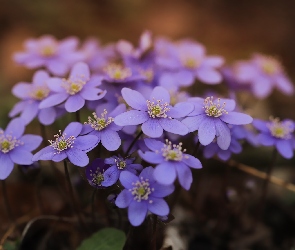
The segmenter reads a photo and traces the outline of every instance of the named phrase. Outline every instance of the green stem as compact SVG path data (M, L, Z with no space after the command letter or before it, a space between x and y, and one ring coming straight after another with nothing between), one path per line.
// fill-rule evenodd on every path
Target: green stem
M128 148L125 154L125 157L128 157L129 155L130 150L131 150L135 143L140 137L143 133L141 130L140 132L134 139Z

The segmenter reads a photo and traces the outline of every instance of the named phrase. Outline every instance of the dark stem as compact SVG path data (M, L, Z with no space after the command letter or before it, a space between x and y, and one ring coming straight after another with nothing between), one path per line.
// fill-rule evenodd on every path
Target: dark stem
M47 137L45 129L45 126L43 124L39 123L40 125L41 135L43 139L42 144L43 148L44 147L48 146L46 144L47 140L48 142Z
M196 155L198 152L200 145L199 139L193 151L192 156L196 156Z
M151 250L157 250L157 217L156 215L152 215L151 217L152 231L152 235L151 239L152 237L151 246Z
M277 152L276 148L274 148L271 161L267 168L266 173L267 174L266 178L263 183L262 190L261 198L260 202L258 206L257 217L255 221L254 222L254 228L256 227L258 222L263 220L263 211L264 211L267 194L269 183L271 178L271 174L277 158Z
M97 190L98 189L94 189L94 190L91 197L91 213L94 225L95 223L96 225L96 221L95 206L95 198Z
M130 150L131 150L135 143L140 137L143 133L141 130L140 132L134 139L128 148L125 154L125 157L128 157L129 155Z
M75 199L73 187L71 183L70 177L68 169L66 160L64 160L64 169L68 186L68 188L70 196L71 205L74 212L77 216L79 221L80 226L85 226L83 222L82 218L79 212L79 209L77 207L77 203L76 205Z
M79 110L75 112L76 117L76 121L79 122L80 122L80 111Z
M3 196L4 205L5 205L6 212L12 224L13 222L14 224L14 219L12 213L9 203L8 198L6 186L6 184L5 180L1 180Z
M272 157L271 162L268 166L266 172L267 175L266 178L263 183L262 190L262 194L261 199L262 205L263 207L266 199L269 184L271 176L272 171L274 166L277 159L277 151L275 147L272 154Z

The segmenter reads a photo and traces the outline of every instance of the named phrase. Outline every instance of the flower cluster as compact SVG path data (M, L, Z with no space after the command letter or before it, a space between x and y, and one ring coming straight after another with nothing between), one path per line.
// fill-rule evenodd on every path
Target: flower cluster
M241 89L246 89L259 98L266 97L275 86L286 94L292 94L293 88L285 74L281 64L273 58L257 55L248 62L239 62L232 67L226 66L223 57L217 55L208 56L204 45L191 40L182 40L175 42L162 38L153 38L151 33L147 31L140 38L138 46L133 46L130 42L123 40L104 46L94 39L88 40L79 47L77 38L70 38L59 41L51 36L43 36L38 39L30 39L24 43L25 51L14 54L14 60L19 64L31 69L36 69L31 83L23 82L17 83L12 90L13 94L20 99L10 112L10 117L20 116L9 123L6 130L0 130L0 179L5 179L11 172L14 164L29 164L41 160L57 162L68 161L79 167L85 167L85 177L93 188L109 188L118 195L114 202L118 208L128 208L128 217L132 225L139 226L150 213L160 216L167 216L170 210L165 198L174 191L174 182L178 181L182 188L189 190L193 182L193 170L197 174L202 165L196 154L200 145L206 158L211 158L216 154L223 160L228 160L232 153L239 153L243 150L240 142L244 140L255 146L259 144L269 146L273 145L285 158L293 157L294 139L294 121L273 119L269 122L255 120L253 126L261 132L256 136L246 125L252 123L253 118L242 111L235 93ZM47 145L33 155L31 151L36 149L41 142L41 137L33 135L22 135L26 126L37 117L41 125L53 125L58 118L62 124L62 118L69 113L76 113L76 120L64 125L65 129L61 130L48 141ZM225 82L231 95L225 96L216 93L203 96L197 91L198 80L208 87Z

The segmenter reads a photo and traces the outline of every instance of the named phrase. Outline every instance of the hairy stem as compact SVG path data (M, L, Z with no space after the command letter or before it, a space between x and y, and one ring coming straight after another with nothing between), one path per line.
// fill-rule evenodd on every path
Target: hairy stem
M141 130L140 132L134 139L128 148L125 154L125 157L128 157L129 155L129 153L132 148L136 142L140 137L143 133Z

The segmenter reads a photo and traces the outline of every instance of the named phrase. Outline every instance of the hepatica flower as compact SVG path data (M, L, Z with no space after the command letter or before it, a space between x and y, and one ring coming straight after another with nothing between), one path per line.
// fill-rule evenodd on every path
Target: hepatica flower
M154 175L155 180L160 183L164 185L169 185L173 183L177 176L181 186L185 189L188 190L190 187L193 179L190 167L197 169L202 168L200 161L195 157L185 153L186 150L182 148L182 143L177 144L172 144L170 141L166 140L166 143L152 139L148 138L144 140L146 145L149 149L154 152L148 151L144 153L139 151L141 158L148 162L154 164L158 164L155 168Z
M154 169L151 167L147 167L137 176L132 173L128 171L122 172L120 176L120 181L125 189L120 193L116 199L115 204L120 208L128 208L128 218L130 222L133 226L139 226L144 220L148 212L150 212L159 216L165 216L169 214L169 208L166 201L162 198L170 194L175 190L173 185L164 186L156 182L153 176Z
M276 148L283 157L288 159L293 157L293 150L294 138L293 134L294 130L294 122L287 120L280 121L278 118L270 118L270 121L264 121L257 119L253 120L253 125L260 133L257 138L259 143L265 146L275 146Z
M279 61L272 57L259 54L255 54L249 61L245 61L239 62L235 65L235 74L236 78L242 82L250 85L253 93L256 97L260 98L264 98L271 94L271 91L275 88L279 89L282 92L287 95L291 95L294 93L294 89L293 85L285 73L281 64Z
M111 185L115 184L118 180L121 173L125 171L128 171L134 173L132 174L137 174L137 170L138 171L142 170L142 165L133 163L134 162L134 158L126 158L126 159L120 156L112 156L114 157L106 158L104 163L110 165L110 168L105 172L109 177L110 175L112 176L112 180L110 180Z
M165 82L170 82L176 86L187 86L191 85L194 81L196 79L208 84L217 84L221 82L222 76L217 69L223 65L224 61L223 57L215 56L207 56L206 51L204 46L198 43L191 41L187 40L183 40L178 43L172 47L170 44L169 48L168 53L163 55L159 54L157 60L158 65L166 70L169 70L170 72L165 73L160 81L160 85L165 84Z
M41 136L26 134L28 135L23 135L25 128L25 121L21 118L16 118L11 120L7 126L6 130L0 129L0 179L3 180L7 178L12 171L14 164L25 165L30 165L33 163L32 159L33 155L31 151L36 149L40 144L42 140Z
M24 82L19 83L13 87L12 91L14 95L22 100L16 104L13 108L9 114L11 118L19 113L21 113L20 117L24 119L27 125L29 123L37 116L41 124L45 125L49 125L53 123L57 115L56 108L52 107L41 109L39 109L39 105L41 101L48 97L51 92L47 84L47 82L50 78L49 74L43 70L39 70L34 74L32 83L22 83Z
M33 156L33 161L44 160L51 160L55 162L59 162L67 158L73 164L80 167L85 167L89 163L89 159L86 153L93 149L97 144L98 139L96 136L92 135L79 136L82 129L82 124L75 122L71 122L65 129L63 133L60 130L58 135L57 133L54 140L49 140L50 145L42 149Z
M84 59L84 55L77 51L78 41L76 38L68 38L61 41L57 41L54 37L50 36L43 36L38 39L30 39L24 42L25 50L26 51L17 53L14 56L14 60L18 63L32 69L36 68L45 67L52 73L55 75L61 76L65 75L73 64Z
M238 139L240 139L240 137L245 138L246 135L238 135L235 133L236 129L235 128L240 126L234 126L230 128L231 134L231 141L229 146L228 149L224 150L220 148L217 144L215 140L211 143L208 145L204 147L203 154L205 158L211 158L215 155L217 155L221 160L226 161L230 158L232 153L237 154L241 152L242 151L242 147ZM243 132L242 131L245 133L242 129L240 129L239 132ZM236 135L239 137L234 136Z
M73 66L69 78L52 78L47 81L49 88L53 93L42 101L39 106L41 109L55 106L65 102L65 109L69 112L75 112L81 109L85 104L85 100L93 101L103 98L106 93L97 87L101 84L100 78L94 77L90 78L90 72L87 63L79 62Z
M102 145L109 151L114 151L119 148L121 144L121 140L119 136L117 131L121 130L123 128L114 123L114 119L117 115L122 113L126 110L126 106L123 104L119 104L113 111L108 114L108 111L105 109L99 116L94 112L92 117L88 116L88 121L84 123L83 129L81 133L84 134L88 134L94 135L98 137L98 144L101 140Z
M181 122L188 126L190 133L197 130L200 143L205 146L211 143L216 136L218 146L224 150L228 149L230 144L231 138L230 130L227 124L237 125L248 124L252 122L252 117L246 114L241 113L233 111L235 107L235 101L229 99L225 100L219 99L221 98L215 99L212 97L208 97L204 99L202 98L191 98L190 100L195 104L195 108L193 112Z
M190 113L193 109L193 105L190 103L179 103L173 107L170 104L170 96L168 91L162 87L154 87L149 99L145 99L142 94L137 91L127 88L122 88L122 96L126 102L133 110L128 111L123 113L119 115L115 118L115 123L120 126L135 125L142 124L141 128L142 128L143 133L150 137L159 137L163 134L163 130L176 134L180 135L184 135L188 133L188 129L183 123L173 118L180 118L185 116Z
M98 158L93 161L87 166L85 168L85 174L88 181L90 185L96 188L101 188L108 187L114 184L114 183L109 182L113 180L112 176L113 174L110 170L107 174L106 171L110 167L109 165L104 163L104 159Z

